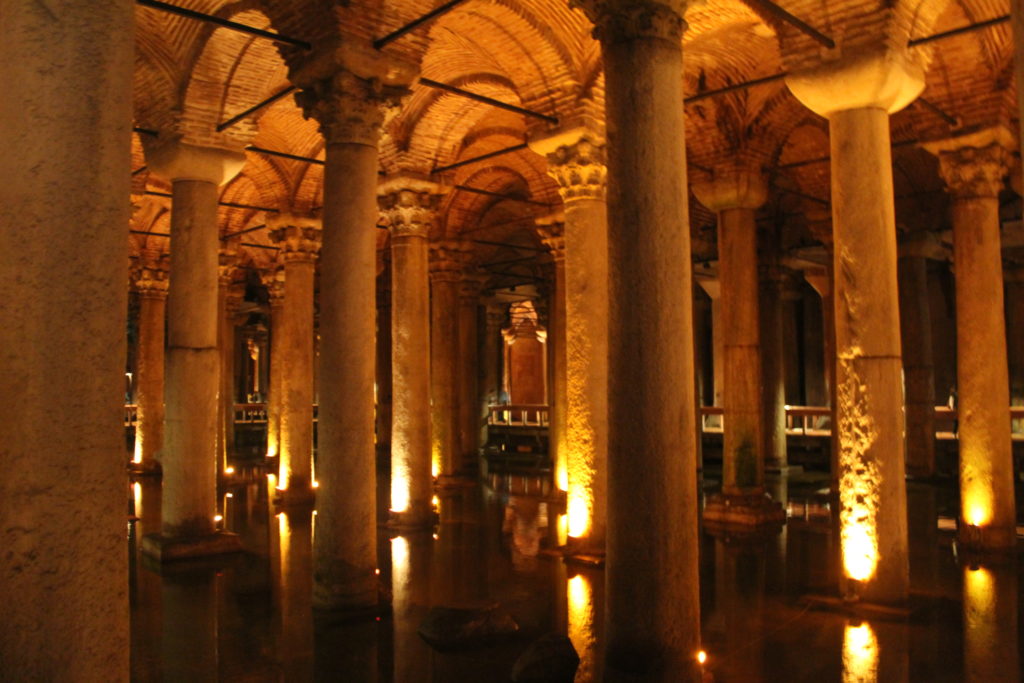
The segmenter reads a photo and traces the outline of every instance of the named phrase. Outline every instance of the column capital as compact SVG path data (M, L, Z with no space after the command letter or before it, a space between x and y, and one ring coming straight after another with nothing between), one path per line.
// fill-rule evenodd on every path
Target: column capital
M818 294L823 301L830 295L832 287L832 282L826 267L819 267L817 268L810 268L803 270L803 274L804 278L808 283Z
M686 27L686 23L683 18L688 0L669 0L662 2L627 0L571 0L570 5L581 9L594 24L593 36L602 43L613 44L639 39L660 39L679 45Z
M705 292L711 300L719 300L721 293L721 284L720 279L708 277L695 278L696 282Z
M385 218L393 240L408 237L427 238L437 218L438 209L450 187L413 174L387 176L378 186L378 203L381 213Z
M223 147L201 146L184 142L178 137L166 137L162 135L155 138L148 136L141 136L148 168L152 172L170 182L181 181L197 181L208 182L218 186L225 185L241 171L247 158L241 149Z
M430 243L429 276L431 281L460 283L462 277L462 273L466 266L472 259L472 245L468 241L460 240L445 240Z
M565 256L565 240L564 221L552 219L539 219L536 224L536 228L540 237L542 242L551 250L552 257L556 263L564 262Z
M405 85L388 84L378 77L364 78L347 69L342 68L329 75L307 82L295 96L295 101L302 110L305 117L315 119L327 144L359 144L376 147L381 128L409 91Z
M796 98L814 112L827 118L836 112L866 108L881 108L892 114L909 105L921 92L925 86L924 68L905 51L892 50L886 47L877 47L831 59L824 59L810 67L790 72L785 79L787 85Z
M898 235L898 255L899 259L908 258L921 258L940 261L950 260L947 249L943 246L935 233L925 230L916 230Z
M501 328L507 317L507 309L505 305L499 302L489 301L485 308L485 323L488 330L489 334L495 332Z
M280 247L279 258L285 263L311 263L315 261L321 245L322 233L321 219L304 216L299 216L291 214L280 214L272 217L268 217L267 222L271 241Z
M142 298L149 298L162 299L167 297L169 286L169 270L166 256L153 259L147 259L143 258L135 259L130 275L131 286Z
M218 284L222 287L229 287L233 282L238 263L238 251L232 246L227 245L221 247L218 252Z
M605 199L607 171L605 141L602 135L587 128L571 128L540 137L532 138L529 143L530 148L547 159L547 172L558 184L563 201L568 202L577 199Z
M768 192L767 184L762 173L754 170L741 168L714 169L712 180L692 183L691 188L699 202L715 213L729 209L757 209L767 200Z
M815 208L805 212L805 219L807 228L812 237L820 242L825 246L827 250L831 250L833 242L832 214L830 210L823 208Z
M275 266L270 269L260 273L260 277L263 285L267 288L271 307L279 306L283 303L285 275L283 268Z
M1014 137L1008 129L1000 126L953 138L925 143L921 146L939 159L940 173L950 193L956 198L997 197L1003 186L1003 179L1009 170L1011 159L1010 151L1015 145Z
M463 272L460 283L459 292L460 299L472 300L474 301L478 300L482 289L490 278L488 274L478 269L474 268L472 270Z

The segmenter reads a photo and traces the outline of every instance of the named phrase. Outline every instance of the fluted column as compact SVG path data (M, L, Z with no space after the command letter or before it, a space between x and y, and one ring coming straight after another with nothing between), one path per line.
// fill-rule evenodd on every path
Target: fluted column
M269 237L280 248L279 257L284 265L284 298L279 314L280 326L278 333L281 388L279 408L279 462L277 487L280 503L288 505L312 504L314 496L312 404L314 399L313 383L314 313L314 283L317 254L320 248L322 229L320 219L281 213L268 219Z
M830 126L837 373L837 428L839 444L841 542L843 555L843 592L876 602L901 603L907 599L909 584L904 454L904 422L896 256L896 240L889 115L910 103L924 87L923 69L901 52L869 52L789 73L787 84L796 97L815 112L827 118Z
M1007 129L995 128L959 138L924 145L939 157L941 174L953 199L952 208L957 324L957 382L960 470L960 540L962 544L984 550L1009 550L1016 545L1013 459L1010 432L1008 363L1007 359L998 197L1014 140Z
M458 300L462 266L468 253L466 244L455 241L443 241L431 245L429 271L431 302L430 356L432 468L438 476L449 478L459 473L460 463L458 455L459 429L456 394L458 387Z
M703 518L710 523L755 525L780 522L785 518L781 506L769 504L764 487L764 432L762 403L762 359L760 333L756 210L767 199L767 185L759 173L744 169L721 169L715 173L714 181L696 183L691 187L699 201L718 215L718 248L725 361L723 464L722 494L708 502Z
M564 204L566 372L566 435L568 483L567 503L568 531L573 547L583 552L604 552L607 520L608 396L608 330L609 320L608 277L608 220L606 198L606 167L604 141L598 133L584 129L576 129L546 138L531 140L531 148L547 157L549 174L557 181Z
M472 472L478 468L479 436L479 419L478 412L479 402L478 313L481 289L489 276L474 269L463 273L459 288L458 321L459 346L457 408L459 427L459 456L461 470Z
M280 432L281 398L283 391L283 355L285 351L285 344L281 334L284 323L283 312L285 275L283 267L275 266L271 270L263 275L263 281L268 290L270 315L269 385L267 389L266 411L267 415L267 458L279 457L280 449Z
M931 477L935 470L935 410L934 367L932 349L932 329L929 299L926 250L928 246L929 234L909 235L900 245L898 271L899 284L901 335L903 358L906 411L907 473L914 476Z
M0 291L3 295L0 335L0 409L3 437L0 441L0 521L4 538L0 564L0 600L4 613L0 637L1 677L13 680L129 680L129 616L125 529L126 484L123 415L129 208L134 4L126 0L98 3L79 0L59 3L4 3L0 47L0 142Z
M237 268L238 253L232 248L221 248L219 255L218 278L218 322L219 376L220 380L218 408L218 478L224 477L229 471L228 458L234 453L234 404L236 380L235 355L235 326L237 314L242 301L242 293L234 287L234 279Z
M167 262L163 259L142 261L133 273L133 286L139 297L138 346L136 388L136 404L137 416L134 454L131 465L132 469L139 472L155 472L159 470L159 456L163 443L164 419L164 355L166 304L168 289Z
M163 474L161 535L146 536L142 549L165 560L235 550L240 546L237 537L217 534L215 525L218 452L218 401L220 394L220 356L218 348L218 186L227 182L241 169L245 158L242 152L187 144L156 142L147 147L147 163L152 171L172 181L170 282L168 304L165 404L165 448L161 462Z
M317 119L326 144L324 184L323 243L321 251L318 452L318 513L314 552L314 607L321 609L376 609L378 602L375 456L374 429L376 231L377 144L386 109L405 93L413 70L386 57L371 61L377 73L354 73L343 68L324 79L317 60L310 61L308 73L296 72L292 79L304 88L296 98L307 116ZM370 65L355 59L359 69Z
M700 641L696 461L696 409L692 338L691 267L682 97L682 40L684 3L642 3L615 1L581 3L595 23L595 36L600 40L605 71L608 140L609 340L608 555L606 572L607 678L629 672L650 681L698 681L701 677L696 659Z
M398 526L420 527L432 524L431 505L433 479L431 465L430 362L431 355L428 256L428 235L436 220L436 211L443 196L441 186L415 177L389 178L378 190L380 207L391 232L391 315L392 393L390 509Z
M549 404L549 448L555 471L555 483L559 490L568 491L569 482L568 471L568 448L566 420L567 416L567 388L566 297L565 292L566 282L565 259L566 247L563 221L550 221L538 226L545 244L549 247L554 263L554 277L548 341L552 346L552 382Z

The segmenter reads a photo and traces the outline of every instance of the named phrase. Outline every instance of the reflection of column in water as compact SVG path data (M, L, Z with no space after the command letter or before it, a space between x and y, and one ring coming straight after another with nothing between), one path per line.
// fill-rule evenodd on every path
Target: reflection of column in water
M405 683L417 683L430 680L429 648L418 635L417 630L422 617L422 609L429 601L429 567L432 539L430 533L420 532L391 539L392 619L393 630L393 681Z
M217 608L218 578L214 568L185 571L180 573L164 574L162 596L162 656L164 680L197 682L218 680L218 629Z
M277 514L276 527L279 539L278 570L277 584L279 600L278 645L279 659L286 680L312 680L313 642L312 597L312 525L310 512L297 510Z
M843 683L876 683L878 679L878 670L879 650L876 635L868 623L864 622L856 625L847 622L844 632L842 656L843 666Z
M718 610L721 614L726 648L722 658L730 673L728 678L753 683L762 679L763 629L762 625L766 545L768 541L754 541L748 544L732 544L716 538L716 599Z
M131 680L142 682L161 679L157 664L160 660L161 636L162 590L160 575L146 567L140 556L137 544L132 549L134 562L131 569L133 581L131 599L132 614L131 663ZM160 528L160 479L153 477L143 477L131 487L137 520L134 524L134 538L137 543L145 534L158 532Z
M1019 680L1018 668L1019 664L1017 623L1018 619L1017 578L1014 567L965 567L963 579L964 681L977 682L997 681L1009 683Z
M473 487L440 493L438 538L434 545L433 605L451 607L480 607L487 604L487 559L484 554L481 500L479 488Z
M937 489L931 485L908 482L907 488L908 526L911 583L919 590L936 591L939 578L938 571L940 559L937 519Z
M599 573L588 570L582 570L567 580L568 635L580 658L576 681L592 681L601 680L603 659L603 587L600 583L603 579L603 572ZM570 566L569 573L575 569Z

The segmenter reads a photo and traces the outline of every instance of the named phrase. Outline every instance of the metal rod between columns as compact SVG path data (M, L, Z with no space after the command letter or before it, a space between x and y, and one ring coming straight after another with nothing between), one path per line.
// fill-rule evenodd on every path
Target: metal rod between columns
M212 23L231 30L275 41L308 50L312 49L311 44L303 40L242 24L211 15L156 0L136 0L137 4L150 8L185 17L190 19Z

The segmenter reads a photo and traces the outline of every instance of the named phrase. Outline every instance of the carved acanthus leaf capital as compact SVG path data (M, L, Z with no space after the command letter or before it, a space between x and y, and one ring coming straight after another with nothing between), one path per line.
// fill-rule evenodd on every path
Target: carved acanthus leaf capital
M626 0L571 0L570 6L581 9L594 24L593 36L602 43L611 44L626 42L638 39L660 39L679 45L686 27L686 23L683 18L687 0L669 0L665 2Z
M472 261L472 244L466 241L458 240L446 240L432 243L430 249L429 273L432 281L441 281L460 282L462 278L462 273Z
M285 287L285 274L283 268L275 267L271 269L260 273L260 277L263 284L267 289L269 294L271 307L276 307L283 303Z
M605 199L607 172L605 149L604 144L597 144L585 137L572 144L561 146L547 155L548 173L555 179L559 186L559 191L564 201L568 202L574 199Z
M406 188L396 189L388 188L386 192L378 197L378 204L393 238L410 237L427 237L437 218L437 212L443 198L443 193L423 188Z
M944 151L939 154L940 173L950 193L959 198L997 197L1004 186L1003 179L1008 171L1010 156L1006 148L996 142L982 148L966 147L951 151Z
M232 284L238 264L238 251L232 246L227 246L220 249L218 255L218 281L220 286L227 287Z
M538 224L537 229L542 241L551 251L552 256L555 262L559 262L564 261L565 255L565 247L564 222L549 222L551 223Z
M314 262L321 246L322 232L320 219L283 214L268 221L270 229L269 238L280 248L279 256L285 263L294 262Z
M376 78L361 78L342 68L329 77L312 82L295 95L295 100L307 119L312 118L317 121L327 144L344 143L362 144L376 147L381 128L409 92L405 87L386 85Z
M154 259L135 259L130 274L131 287L141 296L149 298L166 298L169 288L169 273L167 256Z

